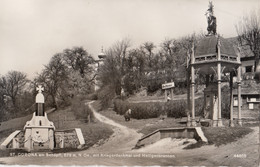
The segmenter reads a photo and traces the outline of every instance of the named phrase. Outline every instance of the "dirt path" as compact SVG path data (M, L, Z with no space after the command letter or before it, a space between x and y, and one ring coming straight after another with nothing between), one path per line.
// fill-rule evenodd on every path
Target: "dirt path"
M92 107L91 103L94 103L92 102L88 103L88 104L91 110L93 111L96 118L97 119L102 122L113 126L114 133L105 144L101 145L102 146L92 148L87 151L90 152L94 152L92 151L103 152L124 152L131 151L137 142L137 140L141 138L142 134L138 133L134 130L122 125L117 123L110 119L100 114Z

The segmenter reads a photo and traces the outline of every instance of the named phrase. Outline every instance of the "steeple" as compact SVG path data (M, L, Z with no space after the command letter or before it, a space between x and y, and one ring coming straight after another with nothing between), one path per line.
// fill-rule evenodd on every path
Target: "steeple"
M103 45L101 48L101 53L98 54L99 59L103 59L107 57L106 56L104 52L103 51Z

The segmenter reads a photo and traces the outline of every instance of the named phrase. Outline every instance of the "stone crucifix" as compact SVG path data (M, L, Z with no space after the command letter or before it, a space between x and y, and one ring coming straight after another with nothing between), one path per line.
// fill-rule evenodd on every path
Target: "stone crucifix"
M41 86L43 85L40 85L35 89L39 92L37 93L42 93L43 90L44 92L44 87Z
M44 116L44 97L42 93L43 90L44 92L44 88L40 85L35 89L39 92L38 93L36 96L36 116Z

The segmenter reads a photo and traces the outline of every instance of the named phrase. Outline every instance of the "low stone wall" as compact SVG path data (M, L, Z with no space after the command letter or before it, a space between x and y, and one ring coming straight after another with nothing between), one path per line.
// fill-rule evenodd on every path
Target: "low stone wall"
M24 146L24 132L20 130L17 130L15 131L8 136L4 141L5 142L1 143L1 149L14 148L20 148Z
M136 143L136 148L139 148L146 145L152 144L160 140L160 139L172 137L170 138L181 138L196 139L197 141L200 140L205 140L200 138L202 137L197 133L197 129L194 127L180 127L178 128L170 128L160 129L153 132L145 136L138 140L137 145ZM204 137L204 135L202 136Z
M78 137L76 133L76 130L74 129L68 129L70 130L56 131L55 132L55 148L77 148L80 144Z

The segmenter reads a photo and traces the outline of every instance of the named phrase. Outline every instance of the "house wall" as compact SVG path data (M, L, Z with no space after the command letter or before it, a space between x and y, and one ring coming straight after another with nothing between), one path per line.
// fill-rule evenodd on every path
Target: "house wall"
M249 98L256 98L256 101L260 101L259 95L242 95L242 100L241 113L241 117L244 118L252 118L257 119L259 117L259 113L258 113L260 108L260 104L258 103L252 103L254 108L255 109L249 109L249 105L250 103L246 101L251 99ZM236 106L233 107L234 111L234 117L235 119L238 118L238 107ZM234 94L234 98L237 98L236 94L235 96Z

